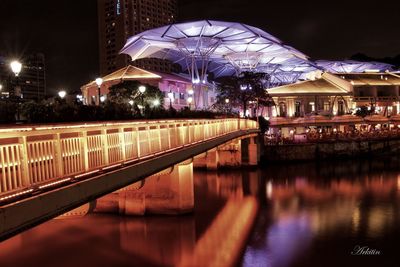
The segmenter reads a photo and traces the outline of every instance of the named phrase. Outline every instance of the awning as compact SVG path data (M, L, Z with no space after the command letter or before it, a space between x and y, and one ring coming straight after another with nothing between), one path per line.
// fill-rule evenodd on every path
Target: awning
M372 124L378 124L385 123L389 122L389 119L386 117L381 115L375 114L374 115L368 116L367 116L364 118L365 122Z
M336 116L332 118L332 122L338 124L358 124L363 123L363 119L361 117L353 115L344 115L340 116Z

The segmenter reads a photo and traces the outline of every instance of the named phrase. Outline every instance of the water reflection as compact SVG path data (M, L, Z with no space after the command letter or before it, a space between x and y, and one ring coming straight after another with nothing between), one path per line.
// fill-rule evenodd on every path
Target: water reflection
M399 266L400 258L396 254L397 240L400 236L398 229L400 218L399 206L400 202L399 189L399 165L397 160L387 159L387 161L360 161L317 164L300 164L268 167L261 174L265 183L265 200L252 238L246 250L243 261L243 266L269 266L273 267L296 266L378 266ZM349 256L355 245L365 246L382 251L382 256L376 256L372 259L365 256Z
M241 172L217 173L198 172L195 177L195 213L183 216L161 216L135 217L99 214L92 214L80 218L52 220L40 226L25 232L0 244L0 266L145 266L231 266L238 261L257 214L258 202L251 192L257 192L259 181L257 173L242 176Z
M100 266L211 266L232 265L241 261L238 257L255 218L257 208L260 207L251 239L247 246L241 263L245 266L263 266L272 267L307 266L399 266L400 258L396 248L400 235L398 228L400 221L400 162L389 158L380 161L372 160L319 164L308 163L267 166L261 170L244 170L213 172L195 172L194 184L195 190L195 213L183 216L166 216L132 217L109 215L92 215L78 219L54 220L17 236L0 244L0 266L69 266L73 265ZM382 251L382 256L350 256L355 245L365 246Z

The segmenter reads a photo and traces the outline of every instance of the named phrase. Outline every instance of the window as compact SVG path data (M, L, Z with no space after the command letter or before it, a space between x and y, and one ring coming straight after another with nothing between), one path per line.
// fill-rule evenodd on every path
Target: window
M324 102L324 111L329 111L330 109L330 103L328 102Z
M343 115L344 113L344 102L342 101L338 101L338 115Z
M280 102L279 105L279 116L282 117L286 117L286 104L284 102Z
M296 101L295 104L295 116L297 117L301 116L301 103L300 101Z

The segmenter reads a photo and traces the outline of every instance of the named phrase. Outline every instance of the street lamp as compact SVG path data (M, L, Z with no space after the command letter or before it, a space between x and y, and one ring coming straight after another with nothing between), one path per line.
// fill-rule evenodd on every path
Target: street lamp
M174 93L170 91L168 94L168 98L170 99L170 109L172 109L172 102L174 99Z
M66 95L67 94L65 90L62 90L58 92L58 96L62 99L64 99Z
M15 60L11 62L10 65L12 71L15 75L17 78L19 74L20 73L22 68L22 64L19 61Z
M106 96L104 95L100 97L101 104L102 103L104 103L106 99Z
M228 105L230 102L230 101L227 97L225 100L226 107L225 108L226 114L228 114Z
M146 91L146 87L142 85L140 87L139 85L139 89L138 87L140 94L141 92L141 102L142 110L142 114L144 114L144 94Z
M97 99L98 101L98 105L100 105L101 98L100 100L101 94L101 86L103 82L103 79L101 78L96 78L95 83L97 84L98 90L98 95Z
M20 120L20 110L19 105L20 103L21 91L19 87L19 81L18 76L20 73L22 69L22 65L19 61L15 60L10 63L10 67L12 71L15 75L16 83L12 96L15 96L17 91L18 95L17 102L17 120Z
M193 101L193 98L192 97L188 97L187 100L187 101L189 105L189 110L191 110L191 105Z

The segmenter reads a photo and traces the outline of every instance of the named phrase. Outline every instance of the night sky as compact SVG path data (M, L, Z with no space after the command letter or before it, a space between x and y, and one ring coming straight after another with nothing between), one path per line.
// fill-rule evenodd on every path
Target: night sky
M368 1L294 1L290 1L246 0L179 0L179 17L180 21L203 19L210 19L242 22L254 26L259 27L306 54L313 59L345 59L358 52L374 57L394 56L400 54L400 1L379 1L372 4ZM77 89L83 84L98 76L97 10L96 0L0 0L0 54L13 55L20 58L24 53L43 52L46 57L48 86L50 92L64 87L69 90Z

